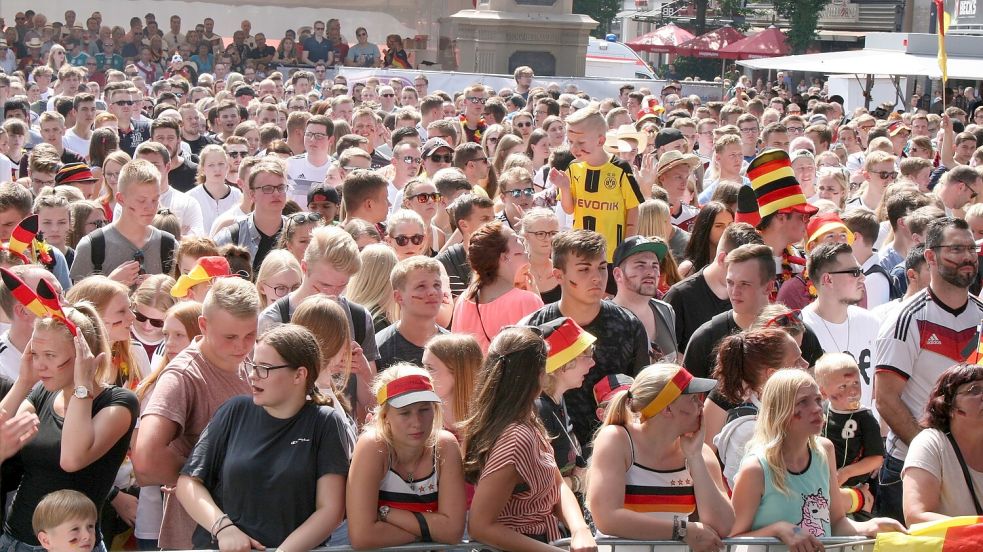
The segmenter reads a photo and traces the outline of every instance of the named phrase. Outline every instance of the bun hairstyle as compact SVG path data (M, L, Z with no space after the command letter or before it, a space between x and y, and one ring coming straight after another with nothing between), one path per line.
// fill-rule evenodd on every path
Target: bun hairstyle
M111 352L110 345L107 339L105 328L96 308L93 304L87 301L81 301L72 306L63 306L62 310L66 318L76 326L78 334L84 338L94 357L98 357L99 353L106 353L103 362L96 368L95 381L102 386L115 384L111 372ZM46 317L35 320L34 331L42 330L60 332L67 338L74 354L74 343L72 334L63 321L53 317Z

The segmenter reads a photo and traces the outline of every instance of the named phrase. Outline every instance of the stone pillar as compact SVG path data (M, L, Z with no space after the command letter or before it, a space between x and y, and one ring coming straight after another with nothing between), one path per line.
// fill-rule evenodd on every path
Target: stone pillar
M572 0L479 0L476 9L463 10L449 17L455 26L460 64L458 70L465 72L511 74L515 68L524 65L532 67L537 76L583 76L590 31L598 25L590 16L572 14Z

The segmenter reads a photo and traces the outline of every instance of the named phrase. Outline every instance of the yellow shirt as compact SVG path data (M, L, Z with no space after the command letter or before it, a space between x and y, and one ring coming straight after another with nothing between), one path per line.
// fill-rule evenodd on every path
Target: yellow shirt
M613 157L601 166L591 166L583 162L575 162L570 165L567 171L570 181L571 196L574 202L573 228L592 230L602 234L607 242L607 261L612 262L615 249L625 238L628 211L638 206L644 199L630 166L626 161Z

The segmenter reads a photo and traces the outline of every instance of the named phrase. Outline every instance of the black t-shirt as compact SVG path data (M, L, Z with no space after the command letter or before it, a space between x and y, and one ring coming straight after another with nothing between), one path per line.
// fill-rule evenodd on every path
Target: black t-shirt
M573 431L572 425L564 403L556 404L551 397L544 393L536 401L537 413L545 428L547 434L550 438L556 462L562 475L567 476L577 467L587 468L587 463L581 453L581 448Z
M135 157L135 149L142 143L150 139L150 129L148 123L137 121L133 121L129 132L125 132L121 129L118 130L119 140L119 149L124 151L132 157Z
M683 360L683 366L696 377L710 378L716 363L716 351L719 344L725 337L740 332L741 328L735 322L733 316L733 310L728 310L713 317L707 322L698 328L689 341ZM801 351L803 359L812 367L823 353L818 339L811 329L806 326L802 341Z
M14 491L19 483L22 472L22 468L19 457L15 456L0 464L0 504L6 504L8 494ZM3 376L0 376L0 401L10 391L13 385L13 381ZM6 511L6 508L0 508L0 525L2 525Z
M827 410L826 423L823 433L834 445L837 469L853 464L868 456L883 456L885 452L884 443L880 431L880 425L871 411L865 407L853 412L838 412L831 408ZM848 479L845 486L854 486L867 482L870 474L862 474Z
M548 304L552 303L557 302L561 299L562 293L561 286L557 285L553 289L545 291L541 291L540 294L542 300L544 304Z
M260 241L257 248L257 252L252 264L254 274L258 273L260 267L264 259L275 246L278 241L283 228L282 224L280 228L273 236L267 236L257 228L257 232L260 236Z
M399 362L408 362L418 366L422 366L423 347L419 347L406 339L398 330L398 323L386 327L376 333L375 338L380 357L376 362L377 371L380 372ZM438 334L445 334L450 332L438 326Z
M196 186L196 178L198 169L198 165L189 159L184 159L184 162L179 166L170 170L168 176L170 186L182 192L188 192Z
M197 156L205 146L212 144L217 144L221 143L217 141L205 134L201 134L195 141L184 139L183 141L188 144L193 154Z
M594 358L595 364L588 373L581 387L565 392L564 398L577 438L582 445L584 457L589 457L593 434L600 423L596 417L596 405L592 391L595 384L606 376L620 373L634 377L649 361L648 337L643 325L633 313L609 301L602 301L598 316L582 328L596 337ZM557 302L543 307L529 316L528 324L535 326L563 317Z
M250 59L257 59L274 56L276 55L276 49L273 47L268 45L263 47L257 47L250 50L247 57Z
M65 148L61 156L61 160L62 164L83 163L85 162L83 155Z
M322 476L332 474L347 475L348 467L345 422L342 414L329 407L308 403L290 419L278 419L268 414L262 407L254 405L251 396L238 396L230 399L218 409L188 459L181 473L201 481L217 504L241 530L267 547L276 548L316 510L316 481ZM199 549L215 548L207 529L198 526L193 537L193 545Z
M700 326L710 320L714 316L730 309L731 305L728 297L721 299L715 295L708 285L704 276L703 269L695 274L677 283L671 287L663 299L672 306L675 312L675 329L677 338L678 350L685 351L692 336Z
M103 506L127 451L139 411L139 404L134 392L115 386L104 389L93 401L92 414L94 418L102 409L112 406L120 406L130 411L131 418L127 432L100 458L81 470L71 473L64 471L60 466L62 433L65 420L54 412L53 405L58 392L47 391L38 383L26 398L34 407L40 421L38 433L18 454L24 469L23 477L4 527L4 532L25 543L35 546L39 545L32 527L32 516L37 505L44 496L53 491L64 489L76 490L86 495L100 510Z
M467 288L470 282L472 271L467 259L467 254L462 244L455 244L442 251L437 255L436 259L444 265L445 269L448 274L452 295L455 299L462 294Z

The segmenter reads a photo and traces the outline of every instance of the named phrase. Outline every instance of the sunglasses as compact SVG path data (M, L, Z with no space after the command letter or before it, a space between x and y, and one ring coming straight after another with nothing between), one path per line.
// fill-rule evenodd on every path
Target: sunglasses
M390 98L395 97L395 94L393 93L384 93L379 96L384 97Z
M896 171L876 171L871 174L876 174L880 179L885 180L895 180L898 174Z
M403 159L402 160L405 164L412 165L420 164L422 161L421 157L405 156L401 158Z
M473 104L482 104L482 105L486 103L486 98L480 97L467 97L466 100Z
M407 236L401 235L392 237L393 241L400 247L406 246L408 243L412 243L413 245L418 246L422 244L425 240L425 236L421 234L417 234L412 236Z
M120 100L116 101L113 101L114 105L121 106L132 106L137 103L137 102L129 100Z
M430 202L439 202L442 198L442 194L438 192L434 192L432 193L421 193L412 195L407 197L408 200L412 200L415 199L418 203L422 204L426 204Z
M834 271L829 271L828 274L845 274L849 275L854 278L858 278L863 275L863 270L860 266L852 268Z
M430 158L433 162L442 163L451 163L453 160L453 154L439 155L434 154Z
M802 326L804 322L800 309L795 309L779 315L768 320L764 326L765 328L772 327L788 328L789 327Z
M132 314L135 316L137 323L143 324L149 322L152 327L157 328L162 328L164 324L164 319L151 318L144 315L135 309L131 309Z
M531 127L533 123L529 122L521 123L518 122L513 125L517 127L518 128L524 128Z
M248 156L248 151L229 151L225 153L230 157L235 158L244 158Z
M527 197L533 197L535 193L534 188L526 188L522 189L518 189L506 191L502 193L510 195L514 198L518 198L524 195Z

